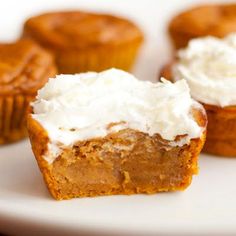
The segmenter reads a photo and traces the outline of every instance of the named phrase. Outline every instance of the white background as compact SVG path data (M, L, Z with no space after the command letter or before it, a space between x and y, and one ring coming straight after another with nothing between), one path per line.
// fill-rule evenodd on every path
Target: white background
M43 182L37 166L30 149L29 141L23 141L16 144L0 147L0 232L22 235L37 235L41 234L70 235L81 232L87 235L93 232L121 232L145 235L149 234L170 235L174 233L180 235L197 235L201 234L210 235L236 235L236 159L214 157L201 155L200 160L200 174L194 178L192 185L185 192L177 193L165 193L149 196L140 195L132 196L120 196L78 199L67 201L57 202L50 197ZM0 41L14 41L20 34L23 21L28 17L46 10L69 9L86 9L113 13L133 19L144 31L146 40L133 72L141 79L155 81L159 68L171 58L171 49L166 32L167 24L174 14L190 5L207 1L193 0L81 0L17 0L2 0L0 10Z
M168 39L166 30L167 24L173 15L186 8L189 6L203 3L226 2L233 2L235 1L221 0L222 1L202 0L0 0L1 5L0 8L0 40L5 41L17 39L21 32L23 22L27 18L35 14L38 14L45 11L65 9L80 9L113 13L130 18L140 25L146 36L146 41L141 54L134 70L135 75L142 79L149 80L155 80L158 70L170 57L170 45L167 43Z

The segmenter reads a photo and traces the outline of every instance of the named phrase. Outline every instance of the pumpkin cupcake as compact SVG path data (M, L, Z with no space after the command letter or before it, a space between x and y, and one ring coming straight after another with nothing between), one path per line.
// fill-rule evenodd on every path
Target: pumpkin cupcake
M176 59L162 70L161 75L173 81L176 81L180 79L185 79L190 87L192 97L203 104L206 110L208 118L207 137L203 150L208 153L224 156L236 156L236 73L236 34L232 34L222 39L211 37L200 38L190 40L188 47L179 51Z
M30 101L35 97L37 90L43 86L47 81L50 76L54 76L56 72L52 57L46 52L31 41L27 40L22 40L11 44L0 44L0 118L0 144L16 141L26 136L27 134L25 123L26 116L29 106Z
M161 83L154 83L138 80L130 74L119 70L111 69L100 73L92 72L74 75L62 75L50 80L38 93L36 100L32 105L32 113L28 117L28 127L32 148L47 185L53 197L59 200L80 197L118 194L153 193L164 191L170 191L183 190L191 183L192 175L196 174L198 170L197 160L205 140L206 115L202 106L191 98L186 81L182 80L173 84L165 80Z
M236 31L236 4L218 4L216 5L205 5L196 7L192 9L187 10L174 17L171 21L169 27L169 32L173 43L177 49L187 46L188 41L193 38L205 36L209 36L209 35L222 38L228 34Z
M53 53L55 56L57 66L60 73L75 73L89 71L101 71L107 68L114 67L129 70L133 63L139 48L143 40L143 35L139 28L133 23L126 19L120 18L110 15L89 13L77 11L73 11L69 12L58 12L48 13L30 18L25 22L23 36L33 39L42 46Z

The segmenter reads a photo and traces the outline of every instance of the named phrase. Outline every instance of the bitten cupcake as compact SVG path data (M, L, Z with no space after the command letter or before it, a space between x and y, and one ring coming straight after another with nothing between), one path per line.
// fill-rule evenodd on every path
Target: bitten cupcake
M208 153L225 156L236 156L236 34L232 34L222 39L212 37L208 37L191 40L186 48L179 51L175 62L168 66L162 71L161 76L165 76L174 81L181 79L185 79L190 87L192 97L203 104L206 110L208 118L207 137L205 145L203 150Z
M46 52L31 41L27 40L22 40L15 43L9 44L0 44L0 144L7 143L19 140L27 135L25 124L26 116L29 106L30 101L34 98L38 89L41 88L50 76L54 76L56 72L52 57Z
M191 183L192 175L198 173L197 160L205 140L206 115L202 106L191 98L187 84L184 80L173 83L165 80L161 83L154 83L138 80L130 74L120 70L112 69L98 73L91 72L73 75L62 75L50 80L38 93L36 100L32 105L32 113L28 117L28 127L32 148L49 190L55 199L67 199L75 197L80 197L119 194L152 193L167 191L183 190Z
M236 31L236 4L222 4L220 5L209 5L199 6L192 9L187 10L174 17L171 21L169 27L169 32L173 43L177 49L187 46L188 41L193 38L205 36L209 36L209 35L222 38L228 34Z
M143 40L143 35L140 29L135 24L128 20L110 15L89 13L77 11L73 11L69 12L58 12L48 13L30 18L25 22L23 36L33 39L42 46L52 52L55 56L57 66L60 73L75 73L89 71L99 71L113 67L129 70L133 64L135 58L139 48Z

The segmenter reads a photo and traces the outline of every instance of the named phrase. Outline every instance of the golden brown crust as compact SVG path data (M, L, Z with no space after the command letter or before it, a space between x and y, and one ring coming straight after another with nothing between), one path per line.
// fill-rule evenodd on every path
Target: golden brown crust
M34 120L30 114L28 114L27 125L28 132L32 147L32 149L38 163L40 169L43 174L44 179L51 194L57 198L57 193L55 190L53 177L51 174L52 168L48 163L43 157L43 155L47 152L48 148L49 139L47 133L39 123L35 120Z
M113 45L122 44L136 40L140 41L143 37L141 32L138 27L128 20L120 18L110 15L89 13L78 11L59 12L48 13L31 18L27 20L24 26L24 34L33 34L34 38L45 46L62 49L73 49L78 48L83 49L100 46L101 45Z
M14 95L18 94L35 95L37 90L43 86L46 82L48 80L48 76L55 74L55 68L52 56L30 40L21 40L17 42L10 44L0 44L0 96L5 95Z
M174 44L177 49L187 46L188 41L193 38L205 36L210 35L218 37L223 37L228 34L236 31L236 4L223 4L221 5L206 5L193 8L183 12L176 16L172 19L169 25L169 32L172 40Z
M232 157L236 156L236 106L230 106L222 108L214 105L206 104L202 104L206 111L208 119L207 131L207 135L206 142L204 146L203 151L207 153L223 156L228 156ZM159 77L163 77L168 80L173 81L171 69L173 63L170 63L163 67Z
M33 151L37 160L42 173L48 188L54 198L58 200L79 197L104 195L121 194L147 193L149 194L164 191L168 191L183 190L191 183L192 175L197 173L197 158L201 150L205 140L205 133L199 138L191 140L190 144L179 147L171 147L168 141L164 140L158 135L150 136L144 133L130 129L126 129L115 133L110 134L103 138L97 138L89 140L77 142L70 148L66 147L51 165L43 158L47 153L48 149L47 145L49 140L47 133L40 124L29 114L28 121L28 129ZM194 114L199 124L205 127L206 123L206 118L203 112L195 109Z
M25 125L26 119L26 115L28 112L29 104L34 98L38 89L44 85L50 76L55 76L56 70L52 56L46 52L33 42L28 40L21 40L12 44L0 44L0 144L8 143L16 141L28 135Z
M134 42L132 43L120 45L116 47L105 46L103 47L99 47L95 49L78 50L57 51L55 57L57 66L58 66L59 73L67 73L72 74L81 72L92 71L90 70L99 72L113 67L121 69L128 71L132 66L136 57L138 50L140 46L140 42Z
M143 40L143 35L138 27L128 20L109 15L101 14L96 14L77 11L72 12L63 12L47 13L39 16L33 17L26 21L24 28L23 37L30 38L36 41L55 55L58 68L60 73L76 73L90 70L99 71L112 67L115 67L128 70L132 65L138 50Z
M207 140L204 147L203 151L213 154L218 155L224 156L235 157L236 155L236 106L225 107L223 108L207 104L203 104L207 112L208 119L207 136Z

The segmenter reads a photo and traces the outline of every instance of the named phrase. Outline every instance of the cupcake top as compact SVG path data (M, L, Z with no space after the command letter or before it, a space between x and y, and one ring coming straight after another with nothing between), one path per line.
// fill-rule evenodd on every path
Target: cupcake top
M27 94L35 94L38 89L48 80L48 76L52 76L56 73L55 70L52 57L46 52L34 43L28 40L22 40L15 43L9 44L0 44L0 95Z
M173 67L174 80L185 79L189 85L193 98L203 103L224 107L227 106L236 105L236 38L236 34L231 34L223 39L219 39L214 37L205 37L191 40L186 49L179 50L178 55L177 62Z
M142 40L142 33L138 27L130 21L110 15L89 13L78 11L70 11L66 12L60 12L48 13L31 18L24 24L24 35L27 36L33 35L35 39L44 45L57 48L79 48L94 47L105 44L108 45L120 44L135 40Z
M115 69L111 69L100 73L91 72L74 75L60 75L55 78L50 80L38 93L36 101L32 103L33 111L32 117L37 120L48 133L51 143L68 146L76 142L93 138L103 137L110 133L129 128L147 133L150 135L159 134L162 138L170 141L170 145L177 146L181 146L189 142L190 139L199 137L203 133L203 128L199 126L192 114L193 108L199 109L203 108L190 97L188 85L184 80L179 81L174 84L163 79L163 82L154 83L138 80L129 73ZM176 137L180 135L184 136L179 143L176 141Z
M181 35L191 38L204 36L211 35L219 37L223 37L230 33L236 31L236 4L220 4L218 5L205 5L193 8L186 11L174 17L170 24L169 29L172 33L172 31L178 32Z

